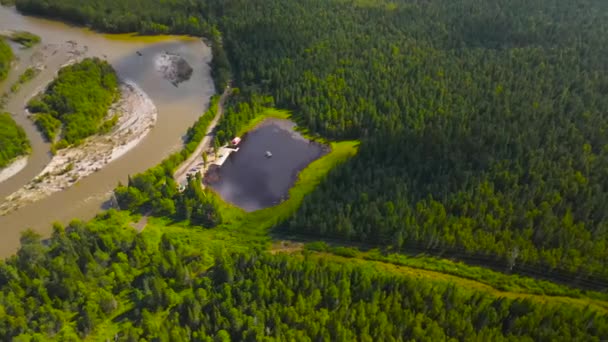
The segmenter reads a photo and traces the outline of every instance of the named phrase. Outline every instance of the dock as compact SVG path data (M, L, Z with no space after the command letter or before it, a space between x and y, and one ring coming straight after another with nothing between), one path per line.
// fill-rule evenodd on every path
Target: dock
M226 160L227 160L231 153L236 152L238 152L239 148L233 148L225 146L222 146L218 151L218 158L211 163L213 165L222 166Z

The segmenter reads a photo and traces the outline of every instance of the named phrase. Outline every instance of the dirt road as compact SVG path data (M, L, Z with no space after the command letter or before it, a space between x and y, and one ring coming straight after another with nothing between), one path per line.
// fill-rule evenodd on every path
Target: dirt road
M186 184L187 179L187 175L191 170L196 169L199 171L203 169L201 165L203 162L202 153L203 151L212 147L213 140L215 136L215 129L224 111L224 105L226 98L231 94L231 87L226 87L219 100L216 114L209 126L205 136L201 141L191 156L179 166L174 174L174 178L178 184ZM211 155L209 162L211 162Z

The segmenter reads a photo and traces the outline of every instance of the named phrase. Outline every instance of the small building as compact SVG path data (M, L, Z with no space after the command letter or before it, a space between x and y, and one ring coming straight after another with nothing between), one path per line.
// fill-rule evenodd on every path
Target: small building
M237 145L241 142L241 138L240 137L236 137L232 139L230 143L231 143L232 146L239 146Z

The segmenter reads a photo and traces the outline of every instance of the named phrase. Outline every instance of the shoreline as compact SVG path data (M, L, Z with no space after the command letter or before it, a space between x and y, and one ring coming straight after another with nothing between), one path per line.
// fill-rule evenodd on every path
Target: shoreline
M4 215L56 192L68 189L82 179L98 171L111 162L121 157L134 148L140 143L156 124L157 116L157 108L147 94L136 84L129 80L120 80L121 98L113 104L108 113L108 119L115 115L120 115L118 121L109 134L91 136L81 145L60 150L56 154L42 171L32 180L25 184L22 188L5 198L0 204L0 215Z
M27 166L28 160L28 156L27 155L21 156L13 160L13 162L5 167L0 169L0 183L1 183L11 178L16 175L23 170Z
M228 86L223 92L218 101L215 115L208 126L204 136L193 153L190 156L190 157L180 164L174 173L174 178L177 183L183 185L187 179L188 170L189 170L203 163L202 152L204 151L208 152L211 147L212 142L215 135L214 131L219 122L220 118L223 116L224 108L224 103L233 90ZM208 165L203 166L199 171L203 177L209 166L218 158L213 153L213 157L208 160ZM211 158L212 154L208 154Z

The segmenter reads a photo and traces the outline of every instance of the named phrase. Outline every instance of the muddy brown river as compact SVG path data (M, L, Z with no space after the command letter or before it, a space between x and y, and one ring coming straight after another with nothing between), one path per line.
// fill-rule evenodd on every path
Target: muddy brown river
M73 219L90 219L103 208L111 197L111 191L119 181L126 182L128 175L140 172L157 164L169 154L181 148L183 136L187 130L206 109L210 98L215 92L210 73L211 50L200 39L181 37L141 37L104 35L81 28L43 19L23 16L13 9L0 6L0 30L20 30L32 32L42 37L42 42L34 48L25 50L15 49L18 60L6 81L0 83L0 93L8 89L23 71L34 64L44 65L45 69L34 79L23 86L18 93L11 96L6 108L26 131L32 145L32 153L29 157L27 166L21 172L0 184L0 202L7 196L20 188L42 171L51 158L50 149L26 114L24 107L29 97L42 90L54 77L58 69L75 53L106 59L113 65L121 78L133 81L151 98L158 110L158 118L155 126L142 142L119 159L112 162L100 171L91 175L65 190L51 195L0 218L0 257L11 255L18 249L20 232L29 227L47 237L51 231L51 223L56 221L66 223ZM176 86L160 73L156 64L160 55L166 52L182 56L193 69L190 79Z

